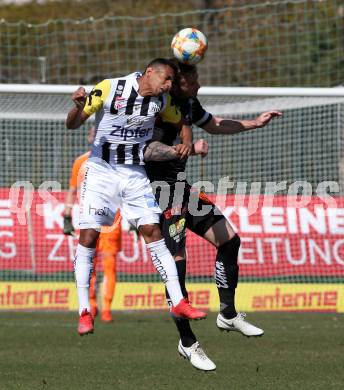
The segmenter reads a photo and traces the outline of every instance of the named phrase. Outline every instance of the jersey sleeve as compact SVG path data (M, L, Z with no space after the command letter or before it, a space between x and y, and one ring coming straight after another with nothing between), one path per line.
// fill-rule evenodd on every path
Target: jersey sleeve
M193 98L192 101L192 123L200 127L201 127L207 124L212 118L212 114L211 114L204 109L201 104L197 98Z
M100 110L103 107L104 103L109 95L110 91L110 82L107 78L96 85L92 90L88 97L83 111L89 116Z
M160 116L163 122L174 123L172 124L177 124L181 121L182 117L181 112L178 106L174 104L173 99L172 99L170 94L168 94L167 97L166 106L162 112L160 112Z

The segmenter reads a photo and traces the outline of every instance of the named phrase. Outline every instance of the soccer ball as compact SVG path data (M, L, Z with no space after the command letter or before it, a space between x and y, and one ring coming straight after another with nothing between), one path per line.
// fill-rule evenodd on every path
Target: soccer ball
M200 61L203 57L207 49L208 45L208 41L205 35L200 31L194 28L186 28L181 30L173 37L171 45L172 50L174 55L179 62L190 65L194 65Z

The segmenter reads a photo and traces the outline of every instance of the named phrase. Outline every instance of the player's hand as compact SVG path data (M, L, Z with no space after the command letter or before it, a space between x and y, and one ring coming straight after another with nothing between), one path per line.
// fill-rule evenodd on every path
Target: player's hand
M270 111L260 114L256 119L256 127L263 127L269 123L273 118L277 117L282 116L282 113L278 111Z
M74 235L74 227L72 221L72 217L70 216L64 216L63 221L63 233L66 235Z
M202 158L206 157L208 153L209 147L209 145L207 141L203 139L199 139L193 144L194 150L194 152L196 155L200 154Z
M184 159L188 157L191 153L192 149L192 144L179 144L174 146L175 149L179 155L180 160L181 159Z
M74 103L78 109L83 109L85 105L87 97L87 95L86 91L84 87L79 87L72 95L72 99Z

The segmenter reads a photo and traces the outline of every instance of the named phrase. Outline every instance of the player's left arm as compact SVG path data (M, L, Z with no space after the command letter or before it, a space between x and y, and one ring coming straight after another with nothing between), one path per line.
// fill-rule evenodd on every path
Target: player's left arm
M231 135L239 133L245 131L263 127L267 125L273 118L278 117L282 115L282 113L278 111L270 111L260 114L256 119L250 120L240 120L226 119L218 117L213 116L210 121L201 127L207 132L211 134L227 134Z
M192 139L193 137L192 132L192 128L186 124L182 116L179 106L175 104L171 95L169 93L166 97L166 103L163 109L159 114L159 118L157 119L157 123L162 122L168 123L170 126L174 126L178 132L182 143L173 147L177 152L179 158L183 159L187 157L191 154L192 148Z

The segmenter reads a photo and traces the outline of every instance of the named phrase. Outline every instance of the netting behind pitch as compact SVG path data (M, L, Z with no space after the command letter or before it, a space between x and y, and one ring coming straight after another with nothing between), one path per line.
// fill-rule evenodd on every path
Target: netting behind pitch
M0 80L4 83L26 83L93 84L105 78L118 77L143 68L152 58L171 56L170 45L173 35L183 27L196 27L208 35L209 45L206 57L199 65L202 85L259 86L334 86L343 82L343 3L339 0L312 1L308 0L275 0L271 1L229 1L227 7L219 9L204 9L143 17L121 16L108 16L81 20L61 19L51 20L41 24L33 24L22 21L13 24L0 19ZM182 3L179 10L184 11Z
M195 130L195 138L206 138L210 145L210 152L206 159L197 158L189 159L188 176L191 182L205 181L204 188L213 193L211 199L220 202L224 213L240 234L242 242L239 258L241 280L257 280L291 282L329 282L344 279L344 250L342 237L343 195L343 118L344 98L331 97L281 97L244 97L240 98L220 97L205 97L201 99L209 111L219 117L241 119L254 118L261 112L273 109L282 111L283 117L276 119L266 127L231 136L208 135L201 129ZM195 258L202 259L209 253L207 246L202 243L194 246ZM223 200L224 193L228 196Z
M208 196L214 201L219 191L219 184L224 177L229 184L219 198L223 212L241 236L242 244L239 260L241 280L251 281L322 282L344 279L344 241L343 161L344 97L244 97L240 98L201 96L204 106L215 115L230 118L253 118L266 109L280 109L284 116L275 120L265 128L233 136L212 136L199 129L195 129L195 139L201 137L209 140L210 150L208 158L192 157L187 164L188 179L191 184L202 180ZM57 94L19 94L0 94L0 124L2 139L0 162L3 168L0 173L0 219L1 233L0 256L0 278L7 281L26 280L45 280L60 281L73 280L72 257L77 240L62 234L63 203L73 160L87 150L86 131L91 122L77 130L66 130L65 125L66 113L72 105L69 96ZM120 281L154 281L158 279L142 240L137 240L124 224L123 250L118 258L117 268ZM193 281L213 281L215 250L207 243L188 233L188 278ZM22 187L17 200L10 191L15 182ZM303 205L288 202L296 196L302 201L302 194L309 201ZM319 198L319 194L328 194L335 203L329 203ZM276 185L280 186L272 203L267 203ZM39 193L40 188L52 193L54 200ZM258 202L255 213L250 214L250 202ZM77 218L77 205L73 217ZM14 214L16 199L18 208Z

